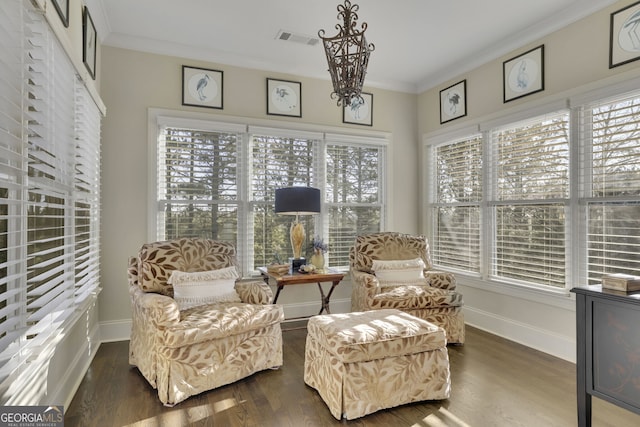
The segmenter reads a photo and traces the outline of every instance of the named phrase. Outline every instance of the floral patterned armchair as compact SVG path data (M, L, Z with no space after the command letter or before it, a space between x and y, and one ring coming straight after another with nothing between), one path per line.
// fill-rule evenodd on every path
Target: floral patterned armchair
M129 258L128 275L132 309L132 326L129 357L130 364L135 365L151 385L158 390L159 399L167 406L172 406L193 395L233 382L262 370L279 367L283 364L281 322L284 318L282 306L272 304L272 290L261 280L248 282L236 281L237 269L235 247L229 243L203 239L184 238L177 240L144 244L136 257ZM174 286L170 278L177 269L184 277L194 273L201 282L195 282L197 290L210 289L210 282L222 282L234 293L233 298L213 298L213 302L184 305L174 297ZM226 278L213 280L203 279L202 272L223 271L234 273Z
M456 291L456 280L452 273L431 270L432 265L427 239L423 236L416 236L392 232L383 232L358 236L350 250L350 272L352 280L352 311L363 311L394 308L408 313L442 327L446 331L448 343L464 343L465 336L462 295ZM406 268L418 269L419 278Z

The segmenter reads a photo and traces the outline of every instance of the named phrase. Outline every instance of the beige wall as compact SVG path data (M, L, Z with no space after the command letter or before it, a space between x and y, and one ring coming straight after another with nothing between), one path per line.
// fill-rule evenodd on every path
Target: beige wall
M619 74L640 66L639 62L609 69L609 18L611 13L634 2L626 0L615 4L521 48L464 74L452 76L450 80L419 95L418 104L419 131L420 135L471 124L533 104L560 98L582 87ZM545 90L507 103L503 103L502 73L503 62L534 48L544 43L545 53ZM439 125L439 91L464 79L467 79L467 116Z
M245 117L250 119L271 120L275 125L289 122L345 130L369 130L391 132L392 139L389 149L390 206L388 228L404 232L416 232L418 227L417 182L415 178L418 165L416 95L369 88L364 89L373 94L373 127L343 124L341 110L330 97L330 80L320 80L158 55L102 46L101 95L108 110L103 122L102 147L102 244L101 273L103 290L100 296L99 310L101 323L107 339L122 335L130 318L129 298L127 290L126 268L127 256L135 253L147 239L148 220L154 213L148 211L147 200L148 149L147 116L149 108L191 111L200 115ZM224 71L224 110L181 106L181 65L197 66ZM283 118L266 115L266 77L302 81L302 118ZM318 289L309 287L284 291L280 301L285 305L303 303L319 305ZM331 299L348 309L350 290L348 283L343 283Z
M447 132L461 132L465 129L478 129L478 124L549 103L559 105L571 96L640 78L640 61L609 69L609 26L610 14L634 2L629 0L619 2L530 44L464 74L452 76L450 80L419 95L417 109L420 140L436 137L441 138ZM467 323L527 345L569 360L575 360L575 304L572 295L552 295L497 283L490 283L460 274L456 277L465 300L465 315ZM545 87L544 91L505 103L503 102L502 71L503 62L542 44L545 46ZM463 79L467 79L467 116L439 125L439 91ZM421 176L420 181L421 188L427 185ZM420 144L421 155L425 148ZM421 230L427 230L423 225L421 220Z

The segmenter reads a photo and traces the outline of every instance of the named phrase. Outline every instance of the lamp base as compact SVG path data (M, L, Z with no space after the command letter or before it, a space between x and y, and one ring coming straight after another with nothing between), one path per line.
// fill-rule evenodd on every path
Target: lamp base
M301 267L306 264L306 260L303 256L299 258L289 258L289 262L291 267L290 273L293 274L299 272L300 267Z

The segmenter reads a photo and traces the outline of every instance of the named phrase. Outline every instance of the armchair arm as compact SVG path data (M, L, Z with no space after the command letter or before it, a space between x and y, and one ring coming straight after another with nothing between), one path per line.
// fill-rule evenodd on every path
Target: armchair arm
M427 278L431 287L447 290L452 290L452 291L456 289L456 276L452 273L441 271L425 271L425 278Z
M371 301L377 293L379 285L379 281L375 275L362 271L351 269L352 287L352 311L365 311L371 309Z
M273 297L272 289L262 280L248 280L244 281L236 281L235 288L240 297L241 301L252 304L271 304Z
M180 314L178 306L173 298L163 295L155 293L146 293L136 286L130 286L130 292L133 308L137 313L141 317L151 321L155 325L159 327L165 327L177 324L180 319Z

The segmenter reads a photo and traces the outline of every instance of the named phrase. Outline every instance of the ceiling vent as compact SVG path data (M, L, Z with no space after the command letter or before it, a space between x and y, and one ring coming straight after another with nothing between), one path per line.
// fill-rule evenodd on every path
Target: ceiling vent
M319 43L319 38L315 37L283 30L280 30L276 36L276 39L286 41L313 46Z

